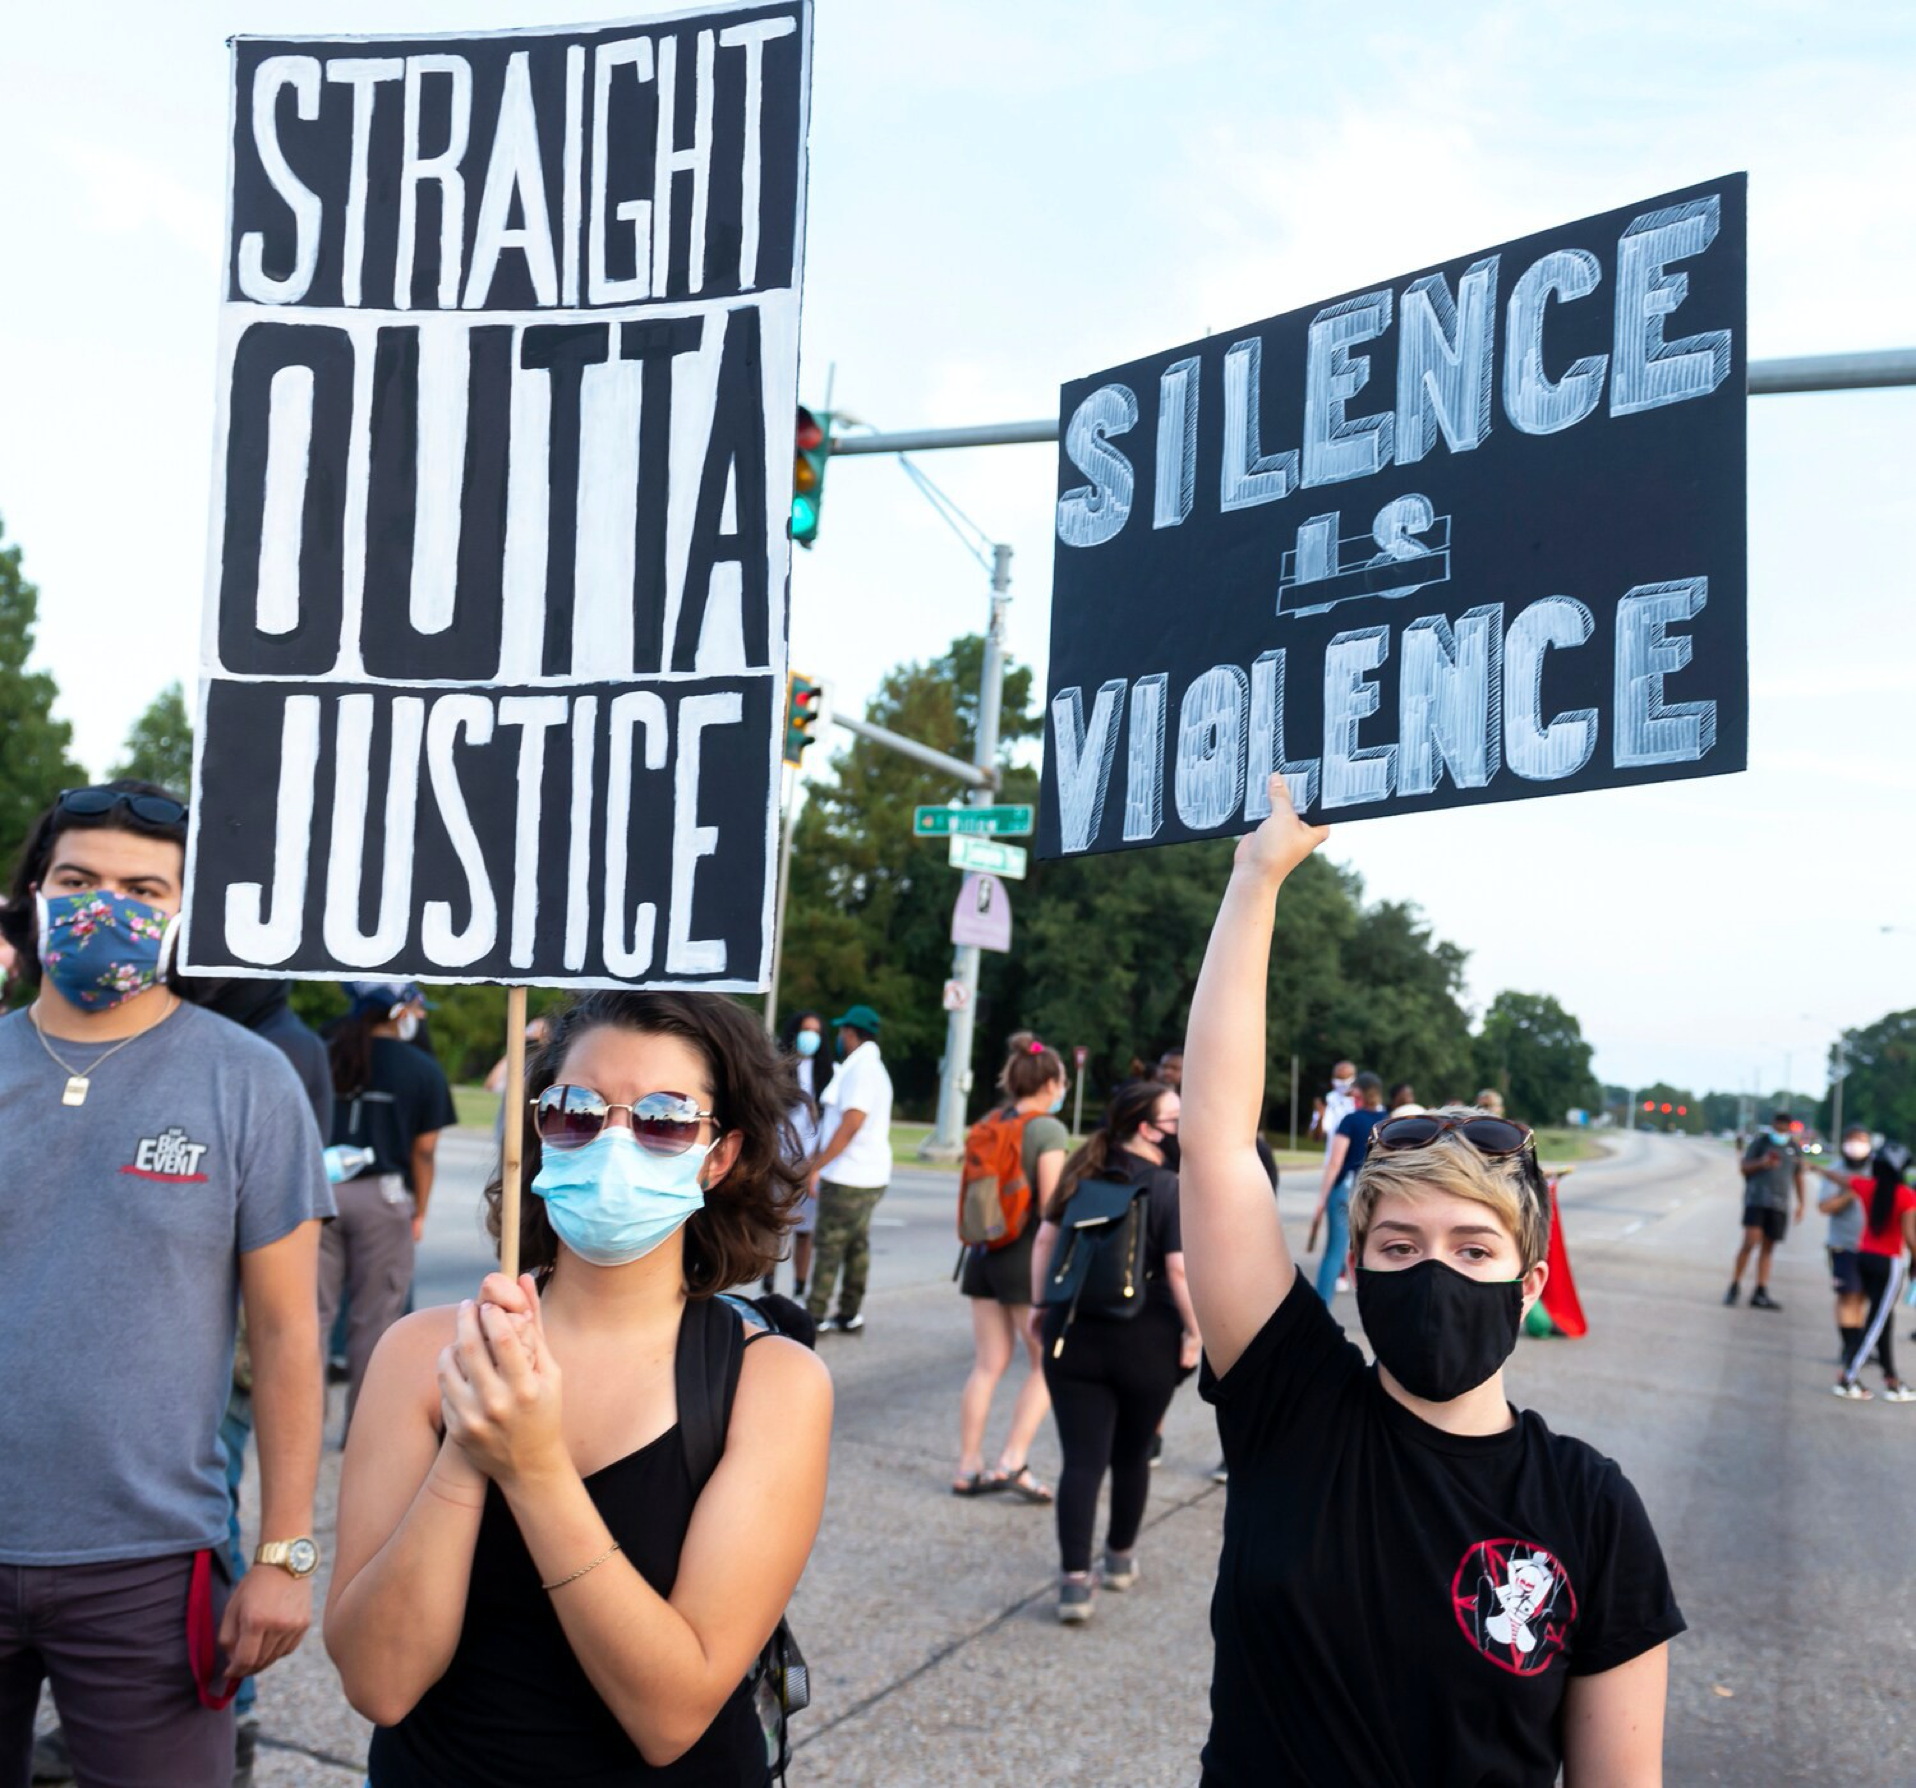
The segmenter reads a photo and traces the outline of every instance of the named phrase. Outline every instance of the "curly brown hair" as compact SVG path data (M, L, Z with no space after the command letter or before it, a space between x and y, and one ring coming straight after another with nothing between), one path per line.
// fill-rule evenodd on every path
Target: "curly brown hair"
M684 1273L688 1296L706 1297L769 1273L780 1255L805 1193L803 1166L789 1117L801 1098L791 1061L767 1035L756 1016L727 996L701 993L608 991L585 994L549 1015L545 1042L529 1068L525 1095L529 1102L557 1081L567 1054L585 1033L604 1027L680 1038L699 1052L710 1077L719 1132L741 1137L739 1158L684 1229ZM556 1265L559 1244L540 1197L525 1194L520 1203L520 1263L543 1287ZM487 1230L496 1243L501 1235L502 1179L496 1172L486 1188ZM524 1139L522 1185L528 1187L542 1164L539 1139L528 1121Z

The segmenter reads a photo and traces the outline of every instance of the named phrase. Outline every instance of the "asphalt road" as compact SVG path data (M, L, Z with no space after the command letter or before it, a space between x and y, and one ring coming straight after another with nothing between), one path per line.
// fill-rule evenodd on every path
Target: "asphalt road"
M1916 1625L1909 1558L1916 1407L1844 1404L1829 1396L1835 1341L1815 1212L1778 1253L1778 1314L1720 1307L1737 1231L1740 1185L1724 1145L1635 1135L1564 1183L1561 1206L1591 1337L1522 1343L1511 1373L1512 1397L1617 1457L1640 1489L1664 1543L1690 1631L1673 1646L1667 1753L1670 1783L1905 1785L1916 1780ZM1104 1596L1089 1628L1064 1632L1050 1614L1054 1555L1049 1512L996 1498L971 1503L949 1497L957 1395L969 1362L968 1318L953 1287L950 1177L905 1171L879 1209L866 1336L823 1343L839 1387L833 1482L825 1527L791 1618L814 1669L815 1705L797 1721L796 1784L1190 1784L1206 1722L1207 1602L1225 1493L1206 1477L1218 1454L1208 1412L1188 1387L1174 1404L1141 1552L1144 1579L1129 1596ZM366 1730L345 1707L316 1641L262 1680L261 1788L357 1783ZM465 1295L488 1260L475 1209L490 1139L453 1133L420 1264L422 1302ZM1288 1173L1281 1201L1293 1242L1301 1242L1315 1186ZM1047 1430L1032 1462L1050 1480L1058 1460ZM328 1454L322 1521L328 1529L337 1454Z

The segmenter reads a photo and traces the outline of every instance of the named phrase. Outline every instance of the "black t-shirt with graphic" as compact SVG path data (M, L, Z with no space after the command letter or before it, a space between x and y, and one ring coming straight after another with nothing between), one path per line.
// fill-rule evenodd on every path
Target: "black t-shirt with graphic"
M1660 1549L1640 1499L1614 1462L1524 1412L1504 1434L1460 1438L1427 1425L1390 1397L1355 1346L1301 1279L1222 1381L1205 1364L1200 1390L1217 1408L1230 1484L1212 1623L1215 1646L1211 1732L1203 1754L1205 1788L1336 1781L1343 1788L1430 1788L1433 1784L1550 1788L1562 1763L1562 1705L1568 1676L1612 1669L1684 1630Z

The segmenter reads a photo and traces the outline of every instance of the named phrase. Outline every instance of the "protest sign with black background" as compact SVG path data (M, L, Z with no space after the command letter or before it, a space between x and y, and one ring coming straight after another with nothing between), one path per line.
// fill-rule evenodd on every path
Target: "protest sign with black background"
M230 192L185 962L207 973L747 989L764 985L768 965L785 641L811 14L809 0L714 6L588 29L436 37L235 39Z
M1747 720L1745 489L1745 176L1735 175L1560 227L1076 381L1063 389L1046 760L1037 848L1046 858L1243 832L1265 815L1268 773L1283 770L1298 806L1325 822L1729 772L1745 767Z

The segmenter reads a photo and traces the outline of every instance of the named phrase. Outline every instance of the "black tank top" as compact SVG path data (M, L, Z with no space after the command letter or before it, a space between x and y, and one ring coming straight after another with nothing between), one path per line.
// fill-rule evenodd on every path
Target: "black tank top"
M368 1756L372 1788L624 1788L640 1784L692 1788L763 1788L770 1780L765 1741L745 1685L726 1702L695 1746L662 1769L647 1764L592 1685L575 1656L502 1493L489 1483L474 1555L463 1629L448 1669L397 1727L376 1729ZM679 1425L583 1480L622 1555L662 1597L671 1592L694 1503Z

